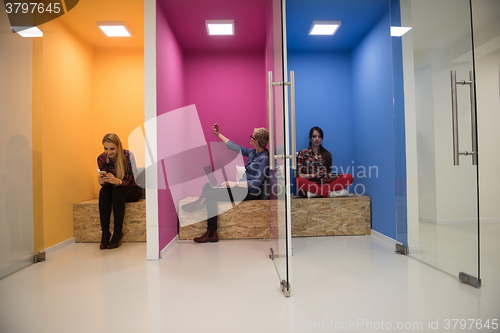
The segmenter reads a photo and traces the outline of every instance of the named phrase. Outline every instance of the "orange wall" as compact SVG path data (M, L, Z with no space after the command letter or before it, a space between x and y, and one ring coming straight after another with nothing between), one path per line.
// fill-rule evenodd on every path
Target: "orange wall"
M42 171L42 207L44 242L45 249L74 237L72 205L77 202L97 198L96 158L102 151L101 140L103 135L109 132L117 133L127 147L127 138L129 133L143 122L143 50L96 49L69 29L57 19L43 25L44 37L37 42L42 49L41 58L35 54L34 63L39 63L42 69L34 73L36 81L42 83L34 86L34 96L41 96L42 115L39 127L34 129L36 144L40 146L42 151L41 165Z
M119 136L125 149L128 149L128 136L136 127L141 126L144 120L144 62L143 49L95 49L95 58L94 111L95 118L94 127L94 160L103 151L101 141L103 136L108 133L114 133ZM143 151L133 150L139 167L143 165L144 155ZM95 182L95 197L98 197L98 191L101 187Z
M94 167L90 156L92 152L90 141L93 137L93 128L94 118L92 110L92 93L94 69L94 52L92 46L84 41L56 20L43 25L42 86L42 159L43 213L44 244L46 248L64 241L73 237L72 203L90 199L93 195L92 174L87 171Z

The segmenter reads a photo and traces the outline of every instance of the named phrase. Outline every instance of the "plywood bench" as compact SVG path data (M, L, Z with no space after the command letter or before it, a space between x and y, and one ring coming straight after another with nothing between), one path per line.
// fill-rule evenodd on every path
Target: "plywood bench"
M291 201L292 225L292 237L306 236L357 235L371 234L370 196L353 195L348 197L328 198L311 198L293 197ZM218 235L220 239L270 238L271 212L272 200L254 200L241 202L233 208L230 202L218 202L218 208L221 213L218 218ZM201 235L206 231L206 208L192 213L185 212L180 208L183 204L195 201L196 197L189 197L179 201L179 239L183 240L192 239Z
M95 242L97 243L101 241L101 230L98 203L98 199L94 199L73 204L73 218L75 242ZM146 242L146 201L142 199L136 202L126 203L126 207L123 228L124 236L123 241L134 242ZM112 233L113 227L113 215L112 213L110 230Z

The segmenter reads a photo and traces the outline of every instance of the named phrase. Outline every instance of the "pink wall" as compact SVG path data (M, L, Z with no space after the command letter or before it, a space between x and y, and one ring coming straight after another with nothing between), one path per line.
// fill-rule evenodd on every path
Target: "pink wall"
M265 58L264 49L256 52L234 53L190 52L185 55L185 87L187 104L196 104L207 142L221 142L212 134L211 127L213 123L218 122L224 135L242 146L250 147L249 142L249 136L253 133L253 129L257 127L267 127L267 105Z
M160 7L157 4L157 24L156 28L157 68L157 115L160 116L170 111L184 106L183 74L182 70L183 66L182 52ZM163 249L178 233L176 210L169 190L165 188L166 179L164 179L162 163L158 163L158 170L159 187L158 194L158 217L159 239L159 250ZM161 138L162 129L158 127L158 147L162 147L165 143ZM162 156L160 150L157 156Z
M240 145L250 147L249 138L255 127L267 127L265 54L263 49L253 52L236 53L191 51L183 53L161 8L157 5L157 85L158 177L159 181L158 202L159 250L163 249L177 234L177 225L176 202L186 196L198 195L205 180L201 167L210 164L209 142L221 142L211 133L211 125L215 122L220 123L222 133ZM211 153L222 160L229 160L235 157L228 150L217 149ZM232 169L228 171L230 178L234 173ZM165 188L166 178L169 182Z

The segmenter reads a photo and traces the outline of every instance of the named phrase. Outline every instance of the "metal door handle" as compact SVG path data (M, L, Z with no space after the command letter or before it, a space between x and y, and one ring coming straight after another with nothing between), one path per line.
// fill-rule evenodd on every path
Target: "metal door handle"
M273 103L273 93L272 88L273 84L272 75L272 71L268 71L268 112L269 134L269 164L270 170L274 170L274 124Z
M472 71L469 71L469 81L456 81L456 71L452 70L451 73L451 83L452 105L452 123L453 145L453 157L454 165L459 165L459 156L463 155L467 156L472 154L472 164L477 166L477 143L476 120L474 80L474 75ZM471 120L472 151L468 151L460 152L459 147L458 122L457 92L455 86L460 85L469 85L470 87Z
M290 94L291 106L290 104L291 116L290 122L291 128L291 148L292 168L294 171L297 167L296 150L296 118L295 95L295 84L294 71L290 71Z
M274 159L279 158L292 159L292 169L296 169L296 119L295 96L295 86L294 71L290 71L290 82L273 82L272 77L272 73L270 70L268 73L268 106L269 128L269 143L270 147L269 151L270 159L270 169L274 171ZM291 155L286 155L285 151L283 155L275 155L274 144L274 123L273 100L272 86L290 86L290 94L291 104L290 108L291 112L291 129L292 151Z

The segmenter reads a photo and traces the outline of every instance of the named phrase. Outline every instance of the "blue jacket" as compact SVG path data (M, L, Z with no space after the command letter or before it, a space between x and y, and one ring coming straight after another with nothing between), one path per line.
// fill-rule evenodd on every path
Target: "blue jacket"
M263 188L269 184L269 153L267 149L258 153L257 154L255 149L250 149L239 145L230 140L226 143L227 148L236 152L248 158L245 167L245 173L240 181L247 181L249 192L253 195L259 196L263 199L267 199L269 196L265 194L269 192Z

